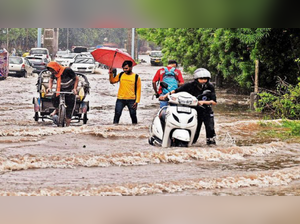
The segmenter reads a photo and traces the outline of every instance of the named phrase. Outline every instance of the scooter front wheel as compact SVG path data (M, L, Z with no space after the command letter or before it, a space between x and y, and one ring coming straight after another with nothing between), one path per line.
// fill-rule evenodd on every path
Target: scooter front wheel
M177 147L188 147L188 142L183 141L176 139L175 139L172 145L172 146Z
M148 143L153 146L154 146L154 139L155 138L151 137L148 139Z

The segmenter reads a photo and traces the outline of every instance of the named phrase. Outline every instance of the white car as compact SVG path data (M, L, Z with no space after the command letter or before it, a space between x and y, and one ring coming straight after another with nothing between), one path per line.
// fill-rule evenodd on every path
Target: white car
M58 58L64 56L62 55L66 55L70 53L72 53L68 50L64 50L66 51L59 50L59 52L58 50L55 57Z
M90 73L95 73L96 66L94 58L88 57L82 57L78 55L78 56L75 57L74 63L69 67L71 67L73 71L77 72Z
M25 77L25 78L32 74L32 73L34 69L28 59L23 57L15 56L10 56L9 59L9 73L8 73L10 76Z
M39 57L44 59L45 58L47 59L47 63L49 63L51 60L50 53L49 55L49 50L46 48L31 48L30 53L29 51L29 56L34 57Z
M70 66L70 64L74 63L75 58L77 54L73 53L68 53L70 54L64 54L59 57L56 57L54 61L55 61L63 66L68 67Z

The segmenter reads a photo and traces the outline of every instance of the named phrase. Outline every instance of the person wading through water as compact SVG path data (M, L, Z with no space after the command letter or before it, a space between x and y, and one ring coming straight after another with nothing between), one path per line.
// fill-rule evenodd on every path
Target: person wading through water
M136 74L132 72L133 65L132 61L125 61L122 65L123 71L114 77L112 69L109 70L109 79L111 84L115 83L120 82L115 109L115 113L113 123L118 124L124 108L126 106L128 107L131 119L133 125L138 123L136 112L137 112L138 104L140 102L141 94L141 81L140 77Z
M66 107L67 105L66 112L66 126L69 126L71 121L72 115L74 109L77 91L78 81L79 83L79 78L74 72L71 68L62 66L56 62L51 62L47 64L47 68L52 74L49 80L49 87L46 92L51 92L52 90L53 84L53 80L55 79L57 80L56 91L59 92L72 92L75 94L66 94L65 97ZM59 99L59 93L57 93L53 95L53 104L56 109L50 115L50 116L54 116L58 113Z
M201 107L196 108L198 116L198 123L196 133L194 138L193 143L196 143L200 134L202 123L204 123L206 131L206 140L207 145L215 145L216 141L215 139L216 135L214 125L214 114L211 105L217 105L217 101L215 91L213 84L209 82L211 75L207 69L203 68L197 68L194 73L194 81L185 84L170 93L160 97L160 100L165 100L169 94L181 92L187 92L196 97L202 95L205 90L211 90L210 99L203 100L205 99L200 99L198 103Z

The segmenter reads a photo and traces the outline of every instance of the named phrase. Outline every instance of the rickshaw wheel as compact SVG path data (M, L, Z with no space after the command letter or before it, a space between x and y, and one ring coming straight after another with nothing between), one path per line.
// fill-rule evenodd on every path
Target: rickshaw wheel
M63 127L65 126L66 110L65 106L61 105L59 109L59 114L58 123L58 127Z
M83 118L83 124L87 124L88 118L87 117L87 113L84 113Z
M36 121L40 120L39 119L39 117L38 112L35 112L34 119Z

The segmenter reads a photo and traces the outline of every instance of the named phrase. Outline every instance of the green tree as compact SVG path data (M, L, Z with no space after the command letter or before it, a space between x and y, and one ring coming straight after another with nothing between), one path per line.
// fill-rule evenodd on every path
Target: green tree
M242 87L251 90L253 83L255 64L256 59L260 61L260 78L259 82L262 87L275 87L276 81L276 77L287 78L289 82L295 84L299 73L299 64L295 60L300 54L299 29L251 28L153 28L142 28L137 30L142 38L160 45L164 54L164 61L170 58L175 58L182 64L185 70L191 72L198 67L206 67L214 74L218 74L233 85L237 83Z

